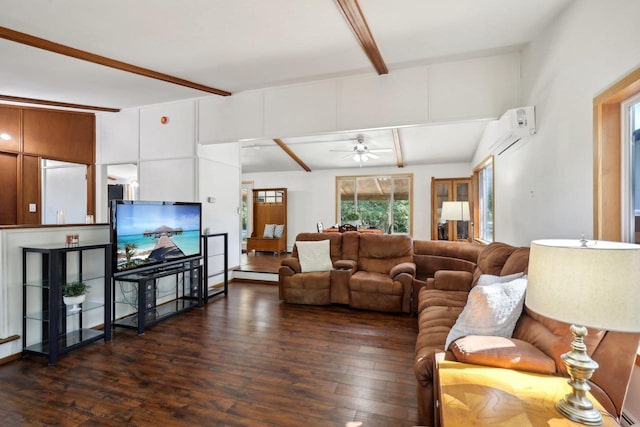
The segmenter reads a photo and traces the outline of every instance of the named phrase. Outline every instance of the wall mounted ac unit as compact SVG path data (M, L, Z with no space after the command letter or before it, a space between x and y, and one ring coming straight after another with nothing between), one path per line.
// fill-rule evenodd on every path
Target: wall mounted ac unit
M490 151L495 155L500 155L506 151L519 141L536 134L535 111L535 107L529 106L508 110L496 121L489 124L492 126L491 133L494 141L490 147Z

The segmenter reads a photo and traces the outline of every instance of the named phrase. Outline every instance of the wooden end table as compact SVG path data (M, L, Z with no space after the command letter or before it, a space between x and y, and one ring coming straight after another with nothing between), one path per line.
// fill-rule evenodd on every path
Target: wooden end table
M567 378L491 367L481 366L449 361L441 361L438 365L438 391L440 422L442 427L485 426L533 427L542 426L548 427L583 426L564 417L555 407L556 402L570 392L570 387L567 383ZM596 408L600 410L603 416L603 427L619 426L616 420L602 408L599 402L589 394L590 399Z

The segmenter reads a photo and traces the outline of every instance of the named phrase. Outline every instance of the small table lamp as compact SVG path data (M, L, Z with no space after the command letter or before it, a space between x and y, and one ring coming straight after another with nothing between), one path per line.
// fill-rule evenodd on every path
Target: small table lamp
M557 403L556 408L569 419L587 425L602 425L602 416L585 395L590 388L587 382L599 365L587 355L584 337L587 333L587 327L620 332L640 332L640 245L601 241L588 241L584 240L538 240L531 243L527 288L525 300L526 306L533 311L547 317L572 324L571 331L574 337L570 352L561 355L571 378L568 382L573 390Z
M441 216L441 221L470 221L470 210L468 201L444 201L442 205ZM466 233L465 241L468 238L468 233Z

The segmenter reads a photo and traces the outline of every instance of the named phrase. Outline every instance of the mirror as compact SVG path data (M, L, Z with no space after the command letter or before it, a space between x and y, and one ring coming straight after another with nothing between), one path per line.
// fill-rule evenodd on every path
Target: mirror
M108 203L112 200L139 200L138 168L137 164L130 163L130 164L107 165Z
M87 211L87 165L81 164L43 159L41 163L42 207L42 224L58 224L62 223L73 224L85 223Z

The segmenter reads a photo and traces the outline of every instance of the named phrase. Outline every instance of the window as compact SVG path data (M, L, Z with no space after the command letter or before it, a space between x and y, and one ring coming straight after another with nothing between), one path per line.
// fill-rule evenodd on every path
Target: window
M477 190L475 195L476 199L474 204L477 208L474 212L474 221L477 225L474 233L476 238L484 242L494 242L494 188L493 157L492 155L478 165L474 170L474 185Z
M622 187L626 178L622 171L621 156L620 150L623 145L624 136L622 132L623 110L622 105L624 100L630 100L640 93L640 67L610 86L593 99L594 147L594 234L594 239L619 241L621 238L625 238L622 220L625 212L624 199L622 195L626 193Z
M623 129L625 129L621 139L623 144L622 149L623 162L622 163L622 176L624 177L622 185L622 212L623 240L635 243L640 243L640 123L640 96L635 96L622 104Z
M387 176L364 176L336 177L336 189L337 211L336 215L339 223L357 223L360 227L380 229L385 232L411 234L411 219L412 175L389 175Z

